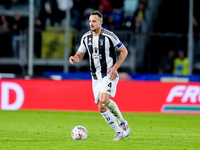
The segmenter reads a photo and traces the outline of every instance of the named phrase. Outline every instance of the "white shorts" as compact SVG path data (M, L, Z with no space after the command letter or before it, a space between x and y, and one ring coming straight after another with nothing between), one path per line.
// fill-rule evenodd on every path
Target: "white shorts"
M118 75L115 80L110 80L110 74L108 74L108 75L101 79L96 80L92 79L92 84L93 92L95 100L94 102L97 104L98 102L98 98L99 100L100 93L107 93L111 96L109 97L114 97L116 93L117 84L119 80L119 79Z

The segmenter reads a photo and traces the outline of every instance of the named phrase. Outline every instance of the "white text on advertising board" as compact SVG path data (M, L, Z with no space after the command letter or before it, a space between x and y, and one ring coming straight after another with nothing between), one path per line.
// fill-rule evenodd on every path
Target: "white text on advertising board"
M166 102L171 103L169 102L173 102L174 98L179 97L181 98L180 102L183 103L189 102L192 103L200 103L200 86L192 85L177 85L173 87L170 91L166 99Z
M20 109L24 102L24 92L22 88L19 84L12 82L2 82L1 85L1 109L4 110L16 110ZM14 102L11 105L9 102L10 98L9 95L9 90L13 90L16 94L16 98Z

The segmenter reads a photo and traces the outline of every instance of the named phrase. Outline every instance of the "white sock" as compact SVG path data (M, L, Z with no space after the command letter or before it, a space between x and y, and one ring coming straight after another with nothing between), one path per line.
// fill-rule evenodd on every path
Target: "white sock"
M114 115L115 116L118 118L121 123L125 121L125 120L122 115L117 105L114 101L110 99L109 102L108 101L105 105Z
M109 110L105 111L107 112L101 113L106 122L117 132L122 132L122 130L119 126L117 122L116 118Z

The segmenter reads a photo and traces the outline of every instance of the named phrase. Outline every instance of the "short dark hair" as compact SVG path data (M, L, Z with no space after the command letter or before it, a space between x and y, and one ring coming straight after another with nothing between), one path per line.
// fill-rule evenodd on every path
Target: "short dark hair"
M101 18L102 19L103 19L103 15L98 11L96 11L98 10L94 11L90 14L93 15L99 15L97 16Z

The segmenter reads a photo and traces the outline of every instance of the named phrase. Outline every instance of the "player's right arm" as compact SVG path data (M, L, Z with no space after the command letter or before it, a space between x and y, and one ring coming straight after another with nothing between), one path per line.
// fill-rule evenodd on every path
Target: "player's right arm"
M81 43L78 49L76 54L73 56L69 57L69 61L71 64L78 63L82 60L85 54L86 50L86 45L84 39L85 39L87 34L84 34L81 40Z
M83 59L85 53L78 51L77 52L74 56L70 56L69 59L69 61L71 64L78 63Z

